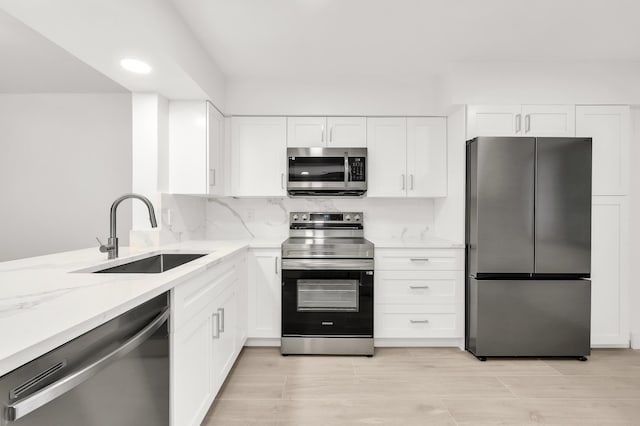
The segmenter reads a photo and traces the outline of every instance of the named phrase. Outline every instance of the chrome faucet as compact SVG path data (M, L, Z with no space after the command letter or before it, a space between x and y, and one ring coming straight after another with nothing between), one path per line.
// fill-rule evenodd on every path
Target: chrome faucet
M108 239L107 245L102 244L98 238L96 238L100 245L99 250L104 253L104 252L108 253L108 259L114 259L118 257L118 239L116 235L116 212L119 204L126 199L131 198L139 199L148 207L150 223L153 228L157 228L157 223L154 208L149 199L141 195L133 193L129 193L123 195L115 200L112 204L110 210L110 235Z

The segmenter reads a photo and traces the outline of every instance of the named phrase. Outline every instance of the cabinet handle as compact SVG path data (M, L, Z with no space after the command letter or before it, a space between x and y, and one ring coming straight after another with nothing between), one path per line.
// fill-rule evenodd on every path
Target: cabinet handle
M515 117L515 121L516 133L519 133L521 130L521 114L517 114Z
M530 131L531 125L531 121L530 116L528 113L525 117L525 133L527 133Z
M429 289L429 286L427 285L416 286L414 285L410 285L409 288L412 289Z
M412 174L408 175L410 176L410 190L413 190L414 188L414 175Z
M225 313L224 308L218 308L218 312L220 315L219 325L219 329L218 333L224 332L225 330Z
M321 142L324 142L325 140L325 130L324 126L321 126Z
M403 174L401 175L402 181L402 188L400 189L405 190L405 175Z
M213 315L212 313L212 318L215 318L215 326L211 328L213 328L212 338L215 339L219 339L220 337L220 333L219 326L220 318L219 313L214 313Z
M332 142L333 138L333 127L330 128L329 138L329 142Z
M414 324L421 323L428 323L429 321L425 319L426 320L415 320L411 319L410 322L410 323Z
M210 169L210 174L211 172L210 179L210 186L216 186L216 169Z
M427 258L410 258L410 261L414 262L421 261L428 261L431 259Z
M284 189L284 173L281 173L281 188Z
M276 269L274 269L276 276L278 273L278 263L279 257L276 256L275 259L274 268Z

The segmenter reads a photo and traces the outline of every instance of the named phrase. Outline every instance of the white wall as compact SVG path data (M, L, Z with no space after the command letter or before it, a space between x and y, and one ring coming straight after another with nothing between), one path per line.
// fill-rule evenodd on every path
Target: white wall
M571 63L541 62L476 62L457 64L447 71L443 87L443 105L456 104L563 104L640 104L640 63L607 63L587 62Z
M105 242L109 232L109 206L116 197L131 190L131 96L127 94L0 94L0 197L2 205L0 212L0 261L95 246L97 251L96 235ZM126 245L128 240L127 231L131 225L130 207L123 204L118 215L121 244Z
M418 82L404 79L382 79L355 77L350 79L290 79L231 78L227 80L227 105L224 112L230 115L406 115L433 115L440 111L442 82L434 76L426 76Z

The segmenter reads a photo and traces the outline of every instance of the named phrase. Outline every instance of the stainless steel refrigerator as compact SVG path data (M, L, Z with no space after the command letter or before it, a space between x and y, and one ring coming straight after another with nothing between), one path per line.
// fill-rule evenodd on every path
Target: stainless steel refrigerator
M590 352L590 327L591 293L590 281L591 231L591 138L479 137L466 142L466 349L482 360L492 356L575 356L585 361Z

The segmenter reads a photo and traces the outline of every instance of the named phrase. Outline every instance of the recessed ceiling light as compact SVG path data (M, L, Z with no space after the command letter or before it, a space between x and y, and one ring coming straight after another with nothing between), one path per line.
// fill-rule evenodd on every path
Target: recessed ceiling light
M135 59L129 58L121 59L120 63L123 68L131 72L139 74L146 74L150 73L152 69L150 65L142 61Z

